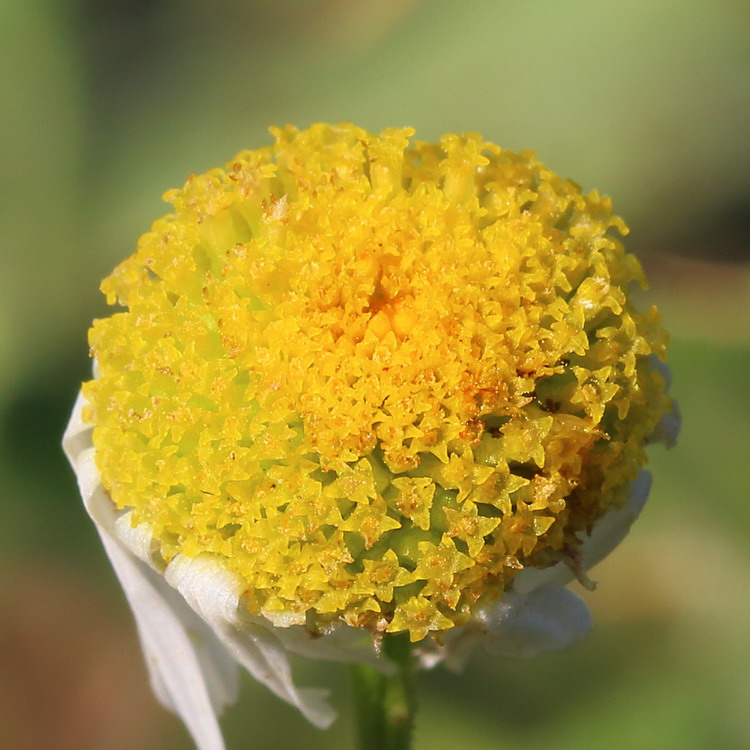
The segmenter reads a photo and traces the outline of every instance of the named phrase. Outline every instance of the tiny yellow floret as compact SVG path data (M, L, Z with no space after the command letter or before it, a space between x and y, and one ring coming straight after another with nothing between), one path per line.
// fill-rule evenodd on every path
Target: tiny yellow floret
M627 231L608 200L550 172L529 152L506 152L475 134L445 135L437 145L413 140L410 128L371 134L350 124L273 129L274 145L248 152L164 195L175 208L140 239L137 250L101 286L109 302L125 309L95 323L89 337L99 375L84 386L102 481L117 507L132 509L133 524L147 524L165 563L177 555L213 555L245 581L247 607L279 625L303 624L315 632L339 621L377 633L407 631L415 641L466 622L476 607L499 596L518 570L573 558L583 536L609 507L620 503L645 458L645 442L671 404L653 357L664 359L666 339L654 309L640 314L627 296L632 283L645 284L639 263L617 239Z

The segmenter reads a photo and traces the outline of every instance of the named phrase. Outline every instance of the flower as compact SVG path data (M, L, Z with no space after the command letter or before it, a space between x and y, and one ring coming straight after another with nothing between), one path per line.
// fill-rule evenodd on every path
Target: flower
M89 335L96 377L84 385L64 440L83 498L133 609L156 694L181 715L201 749L223 747L215 716L236 694L236 662L322 727L334 717L322 694L294 687L286 652L389 667L373 653L371 638L407 631L426 665L458 662L478 640L495 650L523 654L567 645L591 627L587 608L563 585L579 577L620 542L648 496L645 444L674 435L677 423L663 364L666 342L655 308L640 314L628 296L632 283L645 284L638 262L613 234L627 231L609 201L551 173L528 152L514 155L473 134L444 136L438 144L409 141L411 129L394 129L375 135L347 124L274 129L275 145L239 154L226 168L191 177L183 188L165 194L175 209L141 238L136 252L101 285L109 301L125 309L95 323Z

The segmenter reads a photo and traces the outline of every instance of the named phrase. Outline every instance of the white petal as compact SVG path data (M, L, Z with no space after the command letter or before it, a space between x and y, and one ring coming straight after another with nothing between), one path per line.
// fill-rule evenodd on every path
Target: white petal
M157 551L150 529L144 524L132 526L132 513L126 512L116 518L114 526L117 539L132 553L160 575L152 578L155 586L180 620L194 645L201 666L213 707L220 714L226 706L236 701L239 691L239 679L237 666L232 656L218 639L208 624L198 616L184 600L162 577L164 563ZM162 704L174 710L174 706L164 686L164 682L160 675L152 671L151 676L152 685Z
M83 401L80 397L65 436L65 448L75 472L85 507L95 524L105 549L132 609L152 682L160 698L180 715L200 750L223 750L224 745L214 708L223 705L236 691L236 665L227 658L207 657L212 645L203 636L213 636L182 602L182 613L175 608L177 598L160 576L134 557L116 538L115 529L118 514L101 484L91 445L91 427L83 423L79 415ZM222 673L229 662L231 673ZM206 672L203 668L208 661L211 666Z
M609 510L597 523L589 537L584 540L581 550L581 560L584 570L590 570L611 553L623 540L628 534L633 523L637 520L645 505L648 498L652 482L652 476L650 472L642 470L631 484L627 499L622 508Z
M563 649L585 636L592 627L592 620L586 604L574 594L563 586L545 585L525 595L506 593L499 603L485 607L477 613L477 620L485 626L488 636L482 644L492 653L514 656L530 657L545 651Z
M461 672L475 647L487 639L487 631L477 623L470 623L465 626L452 629L445 634L442 645L431 639L426 639L417 645L414 652L421 667L430 670L440 664L455 672Z
M580 550L581 569L587 572L613 551L625 537L642 510L648 497L651 485L651 474L647 471L640 471L637 477L630 485L628 497L622 508L609 510L596 524L590 536L584 537ZM525 594L547 584L564 585L573 581L575 576L567 564L562 562L545 569L528 568L517 573L513 580L513 590L519 594Z
M655 354L652 354L648 356L649 363L651 367L659 372L665 381L665 387L668 392L670 390L672 383L672 376L671 369L668 364L664 362Z
M113 534L116 515L110 499L100 485L91 481L90 477L96 472L92 449L80 455L78 466L81 490L87 510L97 526L103 545L116 573L133 612L149 670L153 676L152 681L185 723L200 750L223 750L224 744L196 648L181 621L165 598L158 585L159 577L120 545Z
M505 592L500 601L486 605L475 613L473 622L466 626L448 631L441 646L431 641L420 645L416 652L422 667L430 669L440 663L454 671L461 671L475 646L482 644L491 653L519 657L531 657L545 651L563 649L585 636L593 625L586 603L562 585L547 584L525 594Z
M295 706L315 725L325 728L334 720L335 714L325 699L325 691L299 689L293 684L287 652L270 625L266 628L239 615L240 600L244 587L243 582L213 558L207 556L194 558L178 555L170 563L165 572L165 579L179 591L191 607L210 625L217 636L237 661L278 696Z
M80 391L75 402L71 416L63 436L62 445L66 456L75 472L78 455L84 450L92 447L91 434L93 429L92 425L84 422L82 416L83 407L87 404L86 400Z
M389 660L382 658L376 653L370 636L362 630L345 625L340 626L322 636L313 636L306 628L293 626L275 631L278 637L286 649L293 653L310 658L349 663L362 663L386 674L393 673L394 664Z
M124 546L139 559L158 572L163 572L163 563L156 564L160 558L151 530L146 524L134 525L132 512L122 512L117 517L114 524L115 535Z
M678 435L681 428L681 415L677 401L672 401L672 410L661 417L653 432L648 439L650 443L659 442L663 443L668 448L673 448L676 444Z
M328 728L337 717L328 700L328 691L323 689L297 688L292 681L290 666L287 653L281 642L271 628L266 628L246 623L241 630L233 634L237 649L235 656L255 677L269 686L272 690L298 708L307 719L316 726L322 729ZM262 660L267 666L262 676L252 670L252 664L256 659L254 652L261 656Z
M671 412L663 415L652 433L648 438L648 442L652 443L657 442L662 442L669 448L674 447L681 425L681 417L678 404L673 399ZM659 359L656 355L650 355L649 359L652 367L658 371L664 379L667 393L670 390L672 382L672 375L670 367Z

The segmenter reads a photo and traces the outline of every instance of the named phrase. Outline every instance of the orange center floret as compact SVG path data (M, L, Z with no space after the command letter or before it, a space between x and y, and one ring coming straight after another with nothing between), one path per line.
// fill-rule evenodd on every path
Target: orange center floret
M280 625L303 623L314 629L337 619L376 631L409 631L414 641L464 622L479 600L498 596L518 568L549 564L575 551L581 533L622 496L644 460L643 444L670 403L648 355L664 355L664 339L654 310L638 315L626 297L628 284L642 278L638 263L609 232L625 229L605 197L582 195L574 183L560 179L527 154L508 153L474 135L444 137L440 144L408 143L409 129L373 135L352 126L317 126L305 131L277 130L275 145L247 153L167 194L176 211L155 223L137 250L102 286L110 301L128 309L94 325L90 340L101 374L86 387L102 479L118 508L132 508L134 522L148 524L166 562L176 554L215 556L247 582L247 606Z

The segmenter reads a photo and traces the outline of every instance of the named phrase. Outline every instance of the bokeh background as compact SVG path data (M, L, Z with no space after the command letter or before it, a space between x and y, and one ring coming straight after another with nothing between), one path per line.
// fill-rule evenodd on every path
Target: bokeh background
M596 571L599 588L589 599L598 626L588 640L571 649L526 662L476 656L461 676L439 671L423 675L415 750L451 748L729 750L750 747L750 496L750 386L750 12L746 0L466 0L0 0L0 254L0 747L16 750L185 750L192 746L184 730L151 696L130 616L60 452L59 440L79 383L88 376L86 333L91 318L107 314L97 283L134 248L136 239L165 208L158 196L187 177L270 140L267 125L349 120L369 129L412 124L424 140L449 131L477 130L509 149L534 148L552 169L609 193L633 229L628 246L641 255L672 340L673 390L682 407L685 427L675 451L653 450L653 496L629 541ZM346 669L296 664L301 682L329 684L343 716L329 732L321 733L249 679L224 722L230 748L351 748L352 727Z

